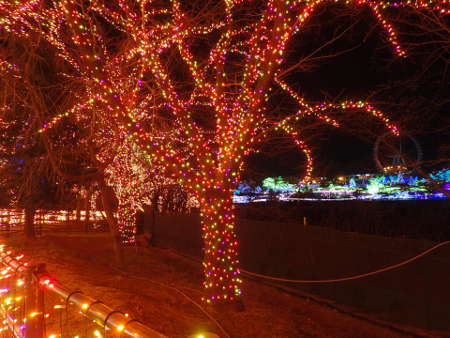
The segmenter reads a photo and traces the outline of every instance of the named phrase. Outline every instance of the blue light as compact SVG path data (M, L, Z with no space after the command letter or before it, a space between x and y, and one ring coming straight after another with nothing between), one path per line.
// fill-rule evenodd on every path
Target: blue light
M414 176L408 176L401 173L393 175L384 175L362 174L353 175L345 180L339 179L333 183L324 183L302 184L298 186L288 183L281 177L270 177L265 179L262 183L264 190L259 186L255 188L243 183L239 184L238 188L235 192L234 199L234 203L243 203L267 201L274 198L281 201L298 200L315 200L319 201L332 200L420 200L445 199L448 197L441 192L431 190L432 186L428 180ZM435 180L446 190L450 190L450 169L445 169L429 176ZM322 183L331 181L321 178ZM347 184L340 184L339 181L349 182Z

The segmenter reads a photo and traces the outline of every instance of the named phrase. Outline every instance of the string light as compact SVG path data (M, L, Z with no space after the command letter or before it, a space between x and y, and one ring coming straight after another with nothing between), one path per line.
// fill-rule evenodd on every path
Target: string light
M44 318L49 318L55 313L45 313L33 310L32 304L28 303L28 298L23 296L21 293L29 292L29 288L35 288L37 285L25 285L23 278L24 271L20 269L14 269L11 274L11 266L1 266L0 272L8 285L14 285L18 287L0 289L0 316L4 326L0 327L0 331L10 331L17 332L18 327L23 336L26 332L27 326L30 322ZM40 277L39 284L45 288L41 290L45 291L54 286L54 281L49 277ZM86 312L92 304L83 303L80 307L82 311L73 312L86 316ZM11 256L11 252L5 253L3 244L0 247L0 253L2 253L1 265L6 264L3 258ZM58 310L66 309L66 305L56 304L51 307L58 311L56 314L60 319L60 313ZM22 262L24 258L24 254L13 257L20 266L24 266L26 262ZM122 332L125 330L126 322L116 327L117 332ZM100 330L96 329L92 332L92 336L99 337L103 336ZM51 333L46 337L60 337L61 334ZM104 322L94 320L95 323L103 328ZM124 317L129 317L127 313ZM20 323L20 327L15 325ZM78 337L81 335L76 335L73 337ZM54 299L50 296L49 300Z
M199 202L204 246L204 286L207 292L206 303L234 301L241 294L237 239L234 228L235 216L232 194L240 179L245 158L259 141L273 129L281 129L293 138L307 159L305 181L311 180L313 160L310 150L294 127L303 115L312 115L336 127L339 123L328 115L327 111L357 109L365 111L380 119L395 133L399 131L380 111L363 101L347 101L340 104L324 103L312 106L278 77L287 45L294 35L300 33L314 11L327 1L266 0L267 5L258 18L244 24L239 17L239 6L247 1L224 0L225 12L197 20L183 11L180 1L174 0L152 9L152 2L143 1L131 4L125 0L119 0L111 5L99 0L90 0L88 8L80 8L77 1L66 0L40 6L42 1L0 2L0 28L30 40L33 34L41 35L74 70L73 80L80 85L80 102L70 109L58 115L41 128L43 133L71 114L79 120L90 121L96 126L94 141L100 150L98 160L104 164L112 163L106 170L109 182L119 197L119 228L123 243L135 243L134 213L142 205L146 190L157 184L172 182L180 185ZM449 14L448 1L404 1L400 2L357 0L342 2L347 5L369 6L383 27L395 53L403 57L407 53L401 48L395 29L384 17L383 10L388 7L409 7L432 9L444 14ZM265 106L275 83L300 106L297 113L274 123L267 119ZM180 58L175 64L183 62L189 74L189 90L179 90L167 63L167 52L177 50ZM100 16L127 38L127 50L112 52L102 28L91 18ZM214 114L212 127L204 127L194 117L194 112L202 106ZM209 40L211 47L205 59L194 54L194 41ZM236 54L242 59L238 75L228 70L230 61ZM153 121L162 116L171 122L162 127ZM219 38L207 40L212 32ZM147 180L150 176L154 177L153 183Z

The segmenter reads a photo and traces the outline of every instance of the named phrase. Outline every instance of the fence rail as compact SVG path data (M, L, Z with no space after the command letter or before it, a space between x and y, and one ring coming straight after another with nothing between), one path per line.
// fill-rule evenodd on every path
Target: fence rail
M52 338L63 337L102 337L109 336L162 338L166 336L131 318L126 314L109 307L102 302L86 295L78 290L69 290L54 280L47 272L44 264L32 265L25 261L23 255L16 255L0 244L0 262L2 266L0 270L0 312L4 325L0 330L9 332L10 337ZM78 322L78 327L83 327L84 334L68 335L70 330L67 310L72 307L78 316L87 320L82 326ZM48 325L49 311L49 300L55 300L56 304L52 306L53 311L60 311L59 318L59 324L57 319ZM98 329L91 330L93 335L88 334L87 326L94 322ZM62 310L66 309L66 320L64 323ZM51 332L47 332L48 326L51 328Z

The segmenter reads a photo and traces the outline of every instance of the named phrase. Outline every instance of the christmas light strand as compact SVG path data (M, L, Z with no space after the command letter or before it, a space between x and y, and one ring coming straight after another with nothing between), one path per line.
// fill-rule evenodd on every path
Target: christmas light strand
M224 0L224 11L203 17L184 12L180 1L174 0L159 6L150 1L130 2L125 0L111 1L91 0L86 3L73 0L54 1L50 4L38 1L29 1L19 4L2 0L0 4L0 28L28 39L36 34L44 38L73 69L72 80L82 88L79 103L68 113L94 119L97 147L102 148L98 157L102 163L115 159L109 171L111 184L119 196L119 205L124 211L119 222L124 243L135 243L133 216L144 195L141 189L146 190L145 180L151 176L177 183L199 201L204 243L204 286L207 292L206 302L228 302L240 297L238 243L234 228L236 218L231 196L240 179L246 155L276 125L291 136L307 158L306 180L311 178L312 153L292 126L307 114L334 125L339 123L328 115L329 111L355 109L368 112L381 120L396 134L399 130L379 111L364 101L348 101L341 104L309 104L278 77L286 49L293 36L300 33L315 10L329 2L322 0L305 1L283 0L269 0L247 23L239 17L240 6L253 6L252 2ZM384 17L384 8L408 6L448 14L448 1L421 1L391 2L361 0L342 2L347 5L368 6L383 27L396 54L405 56L393 27ZM271 96L271 88L275 83L300 106L297 113L273 124L266 115L266 104ZM114 40L97 20L98 15L116 29L125 48L119 43L116 50L109 45ZM195 116L200 104L208 112L203 115L213 125L205 128ZM199 57L194 49L195 43L204 40L209 44L206 55ZM63 113L50 121L43 129L48 130L67 114ZM142 167L134 162L132 156L145 156L147 164ZM179 88L174 72L178 74L191 89ZM182 75L172 68L187 69L188 75ZM232 66L234 58L239 59L239 66ZM116 145L124 145L118 152Z

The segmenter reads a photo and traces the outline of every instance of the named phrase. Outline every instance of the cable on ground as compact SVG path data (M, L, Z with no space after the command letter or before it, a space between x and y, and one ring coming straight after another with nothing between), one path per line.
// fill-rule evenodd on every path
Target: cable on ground
M118 271L122 274L129 278L138 279L148 281L155 284L160 286L161 287L167 288L175 291L184 297L195 306L215 324L224 335L224 337L228 338L232 338L231 337L228 333L218 321L210 314L197 302L182 291L177 288L176 287L164 284L165 283L158 282L149 278L136 276L130 276L129 274L122 270L115 268L114 269Z
M391 265L377 270L362 274L347 277L331 279L317 280L297 280L282 278L274 277L256 273L241 269L240 270L243 274L270 280L285 282L294 283L314 284L329 283L333 283L346 281L359 279L378 274L384 272L396 269L411 263L427 255L438 248L445 246L450 244L450 241L446 241L440 243L413 257L401 262L397 264Z

